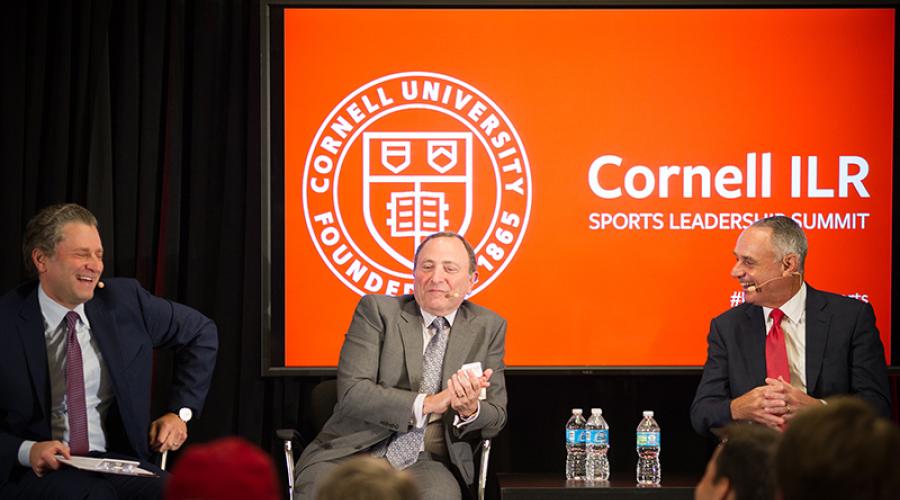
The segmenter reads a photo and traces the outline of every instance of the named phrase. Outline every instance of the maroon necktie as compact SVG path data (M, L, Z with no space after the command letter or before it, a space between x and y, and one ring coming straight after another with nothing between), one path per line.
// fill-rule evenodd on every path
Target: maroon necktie
M784 316L784 312L776 308L771 311L770 316L773 320L773 324L766 338L766 359L767 377L776 379L781 375L786 383L790 383L790 373L783 330L781 327L781 322Z
M86 410L82 355L76 332L76 326L79 316L75 311L69 311L65 318L67 323L66 334L66 363L67 405L70 453L74 455L86 455L89 451L89 447Z

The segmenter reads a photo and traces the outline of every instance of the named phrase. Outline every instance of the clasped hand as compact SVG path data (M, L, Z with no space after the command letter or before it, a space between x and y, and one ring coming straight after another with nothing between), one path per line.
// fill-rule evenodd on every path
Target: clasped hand
M478 409L478 400L481 390L490 386L489 380L494 370L488 368L480 377L473 371L458 370L447 382L447 388L440 392L426 397L423 406L423 413L428 414L432 413L443 414L451 408L462 418L467 418L473 415Z
M732 418L736 420L749 420L778 429L783 430L786 423L794 417L799 410L818 401L785 381L781 376L777 379L765 378L766 384L755 388L731 401L731 408Z

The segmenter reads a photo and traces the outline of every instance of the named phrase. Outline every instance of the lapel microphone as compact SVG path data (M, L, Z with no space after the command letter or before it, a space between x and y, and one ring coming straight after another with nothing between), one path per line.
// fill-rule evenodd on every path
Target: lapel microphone
M753 293L762 291L764 286L774 281L786 278L790 278L796 276L801 276L801 273L795 271L789 274L769 279L758 285L752 285L747 288L747 292Z

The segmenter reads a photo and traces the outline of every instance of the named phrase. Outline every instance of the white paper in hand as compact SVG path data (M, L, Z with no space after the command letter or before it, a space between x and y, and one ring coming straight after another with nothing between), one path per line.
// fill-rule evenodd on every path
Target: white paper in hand
M483 376L483 372L482 365L480 361L464 364L460 369L467 372L473 372L478 377ZM482 388L479 396L479 400L486 400L486 388Z
M95 472L120 475L158 477L156 473L139 467L140 463L136 461L77 456L67 459L59 454L54 457L61 463L80 469Z

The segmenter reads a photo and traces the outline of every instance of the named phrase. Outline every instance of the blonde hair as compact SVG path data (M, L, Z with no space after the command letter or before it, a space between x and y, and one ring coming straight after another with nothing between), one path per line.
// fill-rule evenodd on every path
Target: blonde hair
M326 478L317 492L317 500L416 500L420 498L419 492L408 472L394 469L386 460L369 455L358 455L345 462L333 470Z

